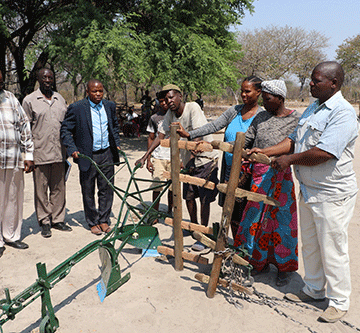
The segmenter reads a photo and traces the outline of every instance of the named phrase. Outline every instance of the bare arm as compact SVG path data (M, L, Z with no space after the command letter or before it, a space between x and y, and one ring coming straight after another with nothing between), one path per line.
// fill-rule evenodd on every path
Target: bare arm
M151 161L151 154L149 154L146 161L146 166L148 170L148 171L152 173L154 170L153 165ZM151 146L156 137L154 133L150 132L148 137L147 144L147 148L148 150Z
M279 156L273 160L271 166L278 170L284 170L291 165L315 166L323 163L335 157L331 154L327 152L316 147L314 147L304 152L300 153Z
M248 155L252 154L253 153L261 153L266 155L270 157L271 156L278 156L291 153L294 151L294 142L288 137L284 139L284 140L277 144L273 146L262 149L256 147L249 150L248 151Z
M159 132L158 136L155 139L151 144L144 156L140 159L135 162L135 165L138 165L140 162L142 168L145 163L145 162L147 159L155 149L160 143L160 141L164 139L165 138L165 134Z

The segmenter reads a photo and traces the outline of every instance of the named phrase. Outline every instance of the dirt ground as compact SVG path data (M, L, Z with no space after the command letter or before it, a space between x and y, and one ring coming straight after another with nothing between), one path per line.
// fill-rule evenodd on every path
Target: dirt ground
M360 195L349 227L349 239L351 266L352 290L350 312L343 318L350 325L340 322L333 324L320 323L317 319L321 312L327 305L326 301L305 307L296 306L281 300L285 292L297 292L302 286L304 273L301 253L299 260L299 270L291 275L291 282L283 287L275 286L276 269L272 268L268 274L256 276L254 286L260 297L252 296L249 302L236 296L239 307L234 306L228 292L224 288L219 288L214 298L209 300L206 295L206 286L195 279L194 275L199 272L209 274L212 265L203 265L185 261L183 271L174 271L174 259L163 261L153 257L143 257L138 249L127 244L120 254L119 259L122 276L131 273L131 279L109 296L101 304L96 287L100 279L100 262L97 250L72 268L70 274L51 289L52 303L60 323L59 333L102 332L110 333L125 332L147 332L151 333L174 332L268 332L354 332L360 329L360 253L357 248L360 237L359 219L360 211ZM4 255L0 260L0 289L7 288L14 297L37 280L36 266L38 262L46 263L48 272L89 243L99 238L90 233L84 219L77 166L73 165L67 184L67 209L66 222L74 229L70 234L54 230L51 238L46 239L41 237L34 210L32 175L26 175L24 211L24 221L22 229L23 240L29 244L29 250L16 250L7 246ZM39 298L17 315L15 319L4 324L3 329L4 333L17 332L27 333L37 331L41 321L41 303ZM130 161L131 165L143 154L146 148L146 135L139 138L122 138L122 147ZM166 225L161 220L156 226L163 245L173 245L173 232L171 227ZM219 222L221 217L221 209L216 202L211 205L210 222ZM116 175L116 185L122 188L126 186L129 176L128 172L122 171ZM114 226L121 202L115 197L111 221ZM184 251L190 251L194 240L187 235L184 239ZM355 171L360 177L360 155L356 154L354 164ZM145 168L138 171L137 175L141 178L149 178L149 174ZM212 262L214 254L204 251L203 256ZM184 203L183 208L183 219L189 222L189 217ZM144 194L144 202L151 203L151 192ZM165 196L159 209L166 211ZM222 139L222 135L217 134L215 139ZM360 149L360 139L356 149ZM140 185L143 189L149 185ZM1 293L0 300L5 296Z

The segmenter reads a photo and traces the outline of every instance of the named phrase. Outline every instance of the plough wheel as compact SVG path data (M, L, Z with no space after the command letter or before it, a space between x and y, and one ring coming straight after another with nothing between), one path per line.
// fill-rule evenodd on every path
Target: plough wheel
M50 320L50 318L47 314L42 320L39 329L40 333L54 333L56 331L56 327L53 328L51 325ZM55 319L58 325L59 324L58 320L56 317Z

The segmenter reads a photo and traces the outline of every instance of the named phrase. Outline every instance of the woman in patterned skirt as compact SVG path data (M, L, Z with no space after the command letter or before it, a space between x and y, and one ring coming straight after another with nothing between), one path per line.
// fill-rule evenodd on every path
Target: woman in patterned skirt
M251 263L257 272L265 271L271 262L278 268L278 274L276 284L281 287L287 283L287 272L297 271L298 265L297 215L294 187L290 166L287 170L279 172L262 163L254 163L247 169L251 174L251 191L270 196L281 202L279 207L272 206L259 202L248 201L243 214L235 240L234 246L243 246L249 253ZM286 88L284 81L278 80L262 81L262 96L266 111L260 112L254 119L246 133L245 148L257 147L260 153L264 149L280 142L294 130L298 123L299 115L296 111L285 108Z

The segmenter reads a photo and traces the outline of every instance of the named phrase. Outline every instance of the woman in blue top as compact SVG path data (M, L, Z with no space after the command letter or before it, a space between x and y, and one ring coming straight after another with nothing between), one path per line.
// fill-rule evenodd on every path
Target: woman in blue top
M246 132L252 121L257 113L264 110L258 105L258 99L261 93L261 79L255 76L249 76L243 80L241 87L241 97L243 101L243 104L233 106L228 109L220 116L215 120L203 126L188 132L180 125L178 132L180 136L188 138L190 140L210 134L214 133L226 127L224 138L225 142L235 141L237 131L238 132ZM236 202L234 208L231 224L233 235L235 237L242 215L242 211L246 204L245 199L241 202ZM222 164L220 182L227 182L229 178L232 161L232 154L225 152ZM224 200L224 195L220 194L219 203L222 207ZM247 188L245 184L242 188Z

